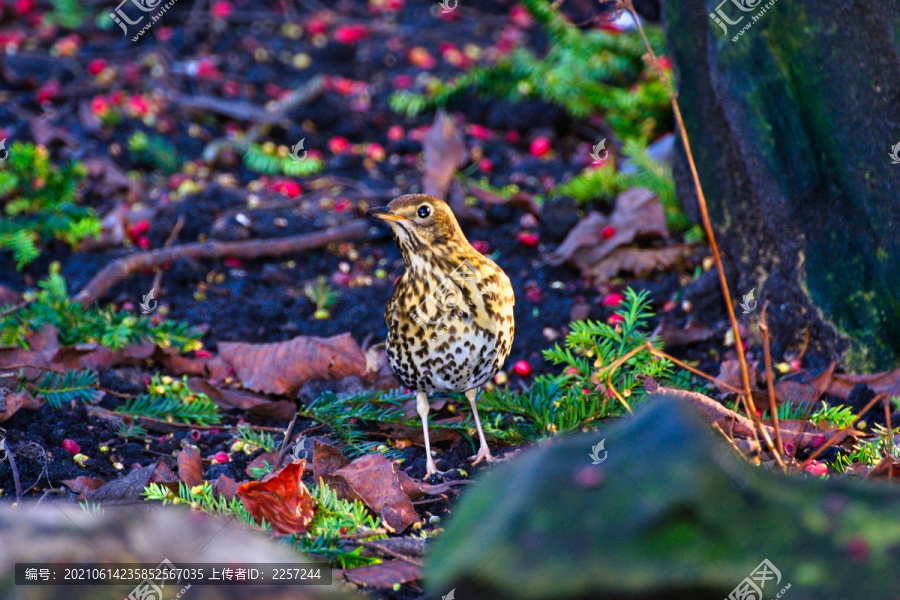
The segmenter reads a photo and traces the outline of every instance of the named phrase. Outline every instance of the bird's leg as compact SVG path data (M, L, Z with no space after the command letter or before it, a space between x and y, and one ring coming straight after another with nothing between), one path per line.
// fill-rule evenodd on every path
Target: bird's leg
M417 411L422 420L424 437L424 441L426 456L426 478L439 472L436 468L431 452L427 417L430 408L426 392L417 391Z
M478 392L477 387L464 392L471 406L479 437L480 443L480 447L477 454L468 459L475 465L479 464L482 460L486 460L490 463L495 462L488 447L483 431L476 405L476 400Z

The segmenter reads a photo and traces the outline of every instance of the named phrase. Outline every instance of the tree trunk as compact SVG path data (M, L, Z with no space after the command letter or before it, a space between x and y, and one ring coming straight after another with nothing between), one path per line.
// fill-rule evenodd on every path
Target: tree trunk
M666 30L676 72L679 101L718 238L737 275L732 284L736 302L754 287L761 301L769 300L768 319L776 345L773 350L802 346L808 333L811 353L840 359L852 370L884 369L899 364L900 352L900 168L889 155L900 140L900 8L894 0L773 0L670 0L664 6ZM687 210L697 216L696 196L683 152L678 153L675 166L677 191Z

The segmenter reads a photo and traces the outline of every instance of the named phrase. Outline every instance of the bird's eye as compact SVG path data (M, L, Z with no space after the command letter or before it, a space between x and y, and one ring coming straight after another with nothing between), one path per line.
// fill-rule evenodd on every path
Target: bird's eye
M418 208L417 214L419 218L424 219L428 217L431 213L431 208L427 205L423 205Z

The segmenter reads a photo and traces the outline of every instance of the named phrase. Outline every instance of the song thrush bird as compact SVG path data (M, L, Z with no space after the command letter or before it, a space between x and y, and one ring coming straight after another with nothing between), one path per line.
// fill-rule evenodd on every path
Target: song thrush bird
M470 245L447 204L438 198L424 194L411 194L398 197L385 207L370 208L366 214L387 222L403 258L405 270L397 282L385 312L388 329L386 348L389 363L402 384L416 391L418 412L422 420L427 461L426 477L438 472L431 454L427 417L429 411L428 394L464 392L471 406L480 441L480 450L471 459L476 465L483 460L494 462L484 436L476 405L477 390L500 369L510 352L514 333L514 293L508 277L494 262L481 254Z

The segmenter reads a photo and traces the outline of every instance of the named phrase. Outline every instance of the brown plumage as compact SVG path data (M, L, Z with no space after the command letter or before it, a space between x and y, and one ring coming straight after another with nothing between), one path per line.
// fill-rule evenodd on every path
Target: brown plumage
M385 312L388 334L386 347L389 362L400 382L417 392L417 407L423 423L427 461L427 476L437 472L431 453L427 422L428 394L464 392L471 405L480 440L480 449L472 459L475 465L483 460L493 461L485 440L475 403L478 388L492 378L509 355L514 335L514 293L508 277L495 263L470 246L449 207L440 199L424 194L411 194L396 198L388 206L369 209L366 214L387 222L403 258L406 270L396 284Z

